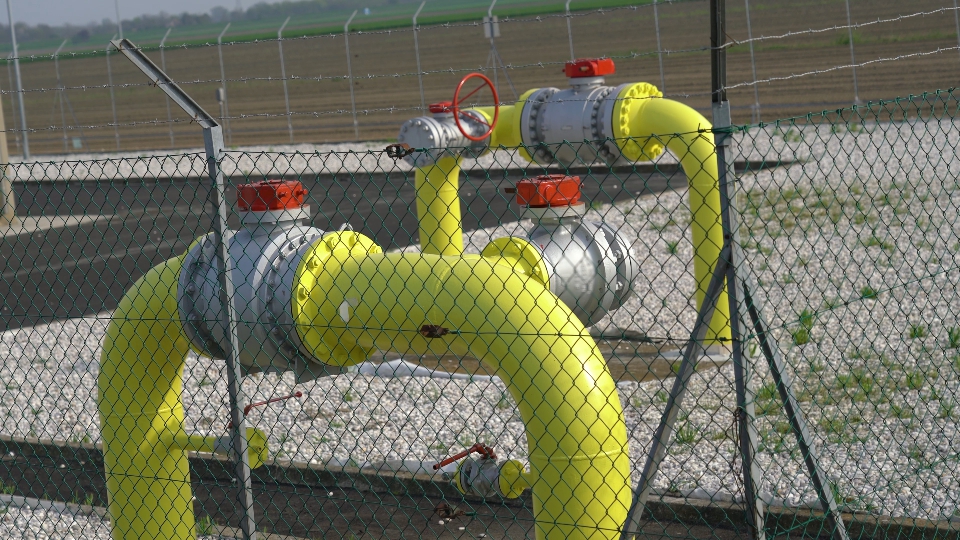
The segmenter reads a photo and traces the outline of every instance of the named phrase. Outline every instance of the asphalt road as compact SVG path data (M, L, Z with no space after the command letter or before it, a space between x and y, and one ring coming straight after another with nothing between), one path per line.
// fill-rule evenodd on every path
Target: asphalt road
M93 314L115 308L123 294L144 272L159 262L184 251L192 240L211 229L208 179L165 179L104 182L30 182L14 184L19 216L104 216L95 221L0 237L0 256L4 262L0 279L0 329L31 326L56 319ZM299 178L308 190L313 214L312 225L325 230L335 229L345 223L376 240L385 250L418 243L414 185L412 175L382 173L327 175ZM504 191L523 176L522 170L466 173L461 177L461 198L464 230L471 230L519 220L520 209ZM584 200L595 204L622 200L683 186L687 181L681 170L664 166L612 171L594 170L582 175ZM230 179L231 186L257 179ZM237 198L232 186L227 195L229 202ZM239 226L235 216L231 217L232 227ZM756 169L763 164L749 164Z

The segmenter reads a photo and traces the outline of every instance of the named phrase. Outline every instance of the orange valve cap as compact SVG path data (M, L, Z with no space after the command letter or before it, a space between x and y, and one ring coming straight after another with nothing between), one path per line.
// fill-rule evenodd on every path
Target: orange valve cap
M516 186L517 203L523 205L534 208L566 206L577 204L581 196L581 181L579 176L569 176L561 174L543 175L530 179L521 180Z
M307 191L299 181L267 180L238 186L238 199L237 203L240 210L261 212L266 211L292 209L302 207Z

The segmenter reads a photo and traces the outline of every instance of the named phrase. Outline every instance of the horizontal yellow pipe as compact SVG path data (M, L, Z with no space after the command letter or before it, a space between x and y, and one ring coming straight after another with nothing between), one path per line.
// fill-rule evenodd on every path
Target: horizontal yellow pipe
M532 482L537 539L617 539L631 501L626 429L614 381L593 339L569 309L540 282L480 256L450 257L427 254L372 254L344 247L338 256L320 241L305 256L296 274L297 294L292 313L303 345L322 355L335 342L349 349L376 349L418 354L452 352L479 358L506 383L518 406L526 428ZM458 333L444 338L428 339L419 334L422 325L438 325Z
M187 540L196 538L189 467L186 450L161 442L183 437L182 372L188 345L180 323L175 292L182 263L182 258L173 258L148 271L123 297L107 330L98 380L98 404L101 420L108 499L114 540L136 540L147 538L169 540Z

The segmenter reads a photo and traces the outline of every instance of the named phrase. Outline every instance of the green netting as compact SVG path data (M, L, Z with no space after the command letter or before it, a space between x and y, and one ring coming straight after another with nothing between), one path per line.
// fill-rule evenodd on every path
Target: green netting
M246 424L267 436L267 463L253 469L251 486L256 530L289 538L533 538L538 527L554 536L584 530L585 516L600 524L595 537L617 537L692 334L705 281L694 271L721 248L712 237L695 244L693 228L720 226L720 214L695 225L689 202L717 192L687 185L682 144L691 134L663 134L655 141L671 149L649 163L579 161L568 166L532 164L522 156L538 149L592 156L605 140L535 148L504 148L465 157L459 179L464 257L421 256L415 169L378 148L344 152L288 153L228 151L218 165L227 178L228 225L240 231L246 218L235 205L238 186L268 179L297 180L306 188L310 230L269 247L261 234L270 228L261 216L249 223L250 241L235 253L234 284L247 303L237 306L237 327L251 336L243 345L261 362L244 366L239 406L300 394L248 410ZM784 361L834 501L852 538L955 535L960 479L956 473L960 326L957 318L958 188L956 95L939 92L732 130L731 210L737 229L737 278L746 280L776 351ZM199 536L240 536L240 493L228 452L199 447L189 460L192 516L171 512L173 494L142 513L143 493L117 491L108 502L104 467L125 480L167 481L177 476L171 465L115 468L104 455L104 391L130 406L116 412L134 422L114 428L110 451L145 454L176 445L162 438L180 428L176 421L139 432L151 404L134 399L136 388L176 387L177 359L157 354L155 337L199 343L184 359L182 396L184 432L211 438L230 434L227 363L214 357L225 320L209 317L219 296L212 187L205 155L185 154L9 165L18 218L3 230L0 434L4 530L38 527L53 537L106 537L119 512L150 516L146 528L159 531L188 522ZM756 426L757 490L768 538L831 535L756 330L743 309L740 341L709 336L668 438L666 452L640 520L640 532L652 538L732 538L749 535L740 446L743 422ZM506 236L524 237L536 224L509 189L542 173L580 177L585 222L603 223L627 242L638 267L629 299L584 327L570 306L557 299L520 258L497 258L483 248ZM113 314L136 281L167 259L184 256L200 237L177 278L197 285L196 299L182 311L131 311L132 333L113 344L124 351L120 375L103 376L102 354ZM518 499L460 494L452 484L456 464L435 471L432 465L477 443L493 446L499 463L515 459L524 471L541 471L537 505L529 488ZM733 347L742 345L750 402L737 407ZM134 296L174 303L194 294L180 286L140 289ZM284 279L316 260L317 282L283 290ZM275 300L240 289L260 276ZM622 469L607 467L597 452L626 453ZM332 256L302 255L328 240ZM603 406L622 411L622 425L603 416ZM608 286L592 266L588 288ZM251 262L274 247L266 267ZM610 490L627 493L610 506ZM301 302L290 309L283 293ZM583 455L564 462L562 452Z

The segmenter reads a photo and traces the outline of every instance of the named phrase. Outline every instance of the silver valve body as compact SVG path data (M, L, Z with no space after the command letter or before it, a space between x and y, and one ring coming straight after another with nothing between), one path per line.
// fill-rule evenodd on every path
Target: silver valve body
M243 228L232 235L228 247L234 287L234 301L239 315L238 334L240 344L239 361L245 373L294 371L298 382L342 372L339 368L320 363L304 351L293 323L291 302L295 276L299 263L313 242L323 237L324 231L300 223L310 217L310 207L301 203L294 204L281 200L279 204L241 207L240 215ZM215 239L211 233L198 240L185 255L180 276L177 296L179 312L185 331L195 350L213 358L224 358L229 341L224 307L221 303L219 274L222 270L217 256ZM273 189L256 183L240 187L241 199L247 186L259 186L254 198L269 198L260 192Z
M432 115L413 118L405 122L401 127L397 143L405 143L413 149L422 151L415 151L403 158L406 162L415 167L424 167L432 165L443 156L455 157L462 155L466 157L476 157L486 150L488 137L478 142L466 138L456 125L449 101L429 105ZM471 111L460 112L460 125L474 137L479 137L490 128L484 123L478 113Z

